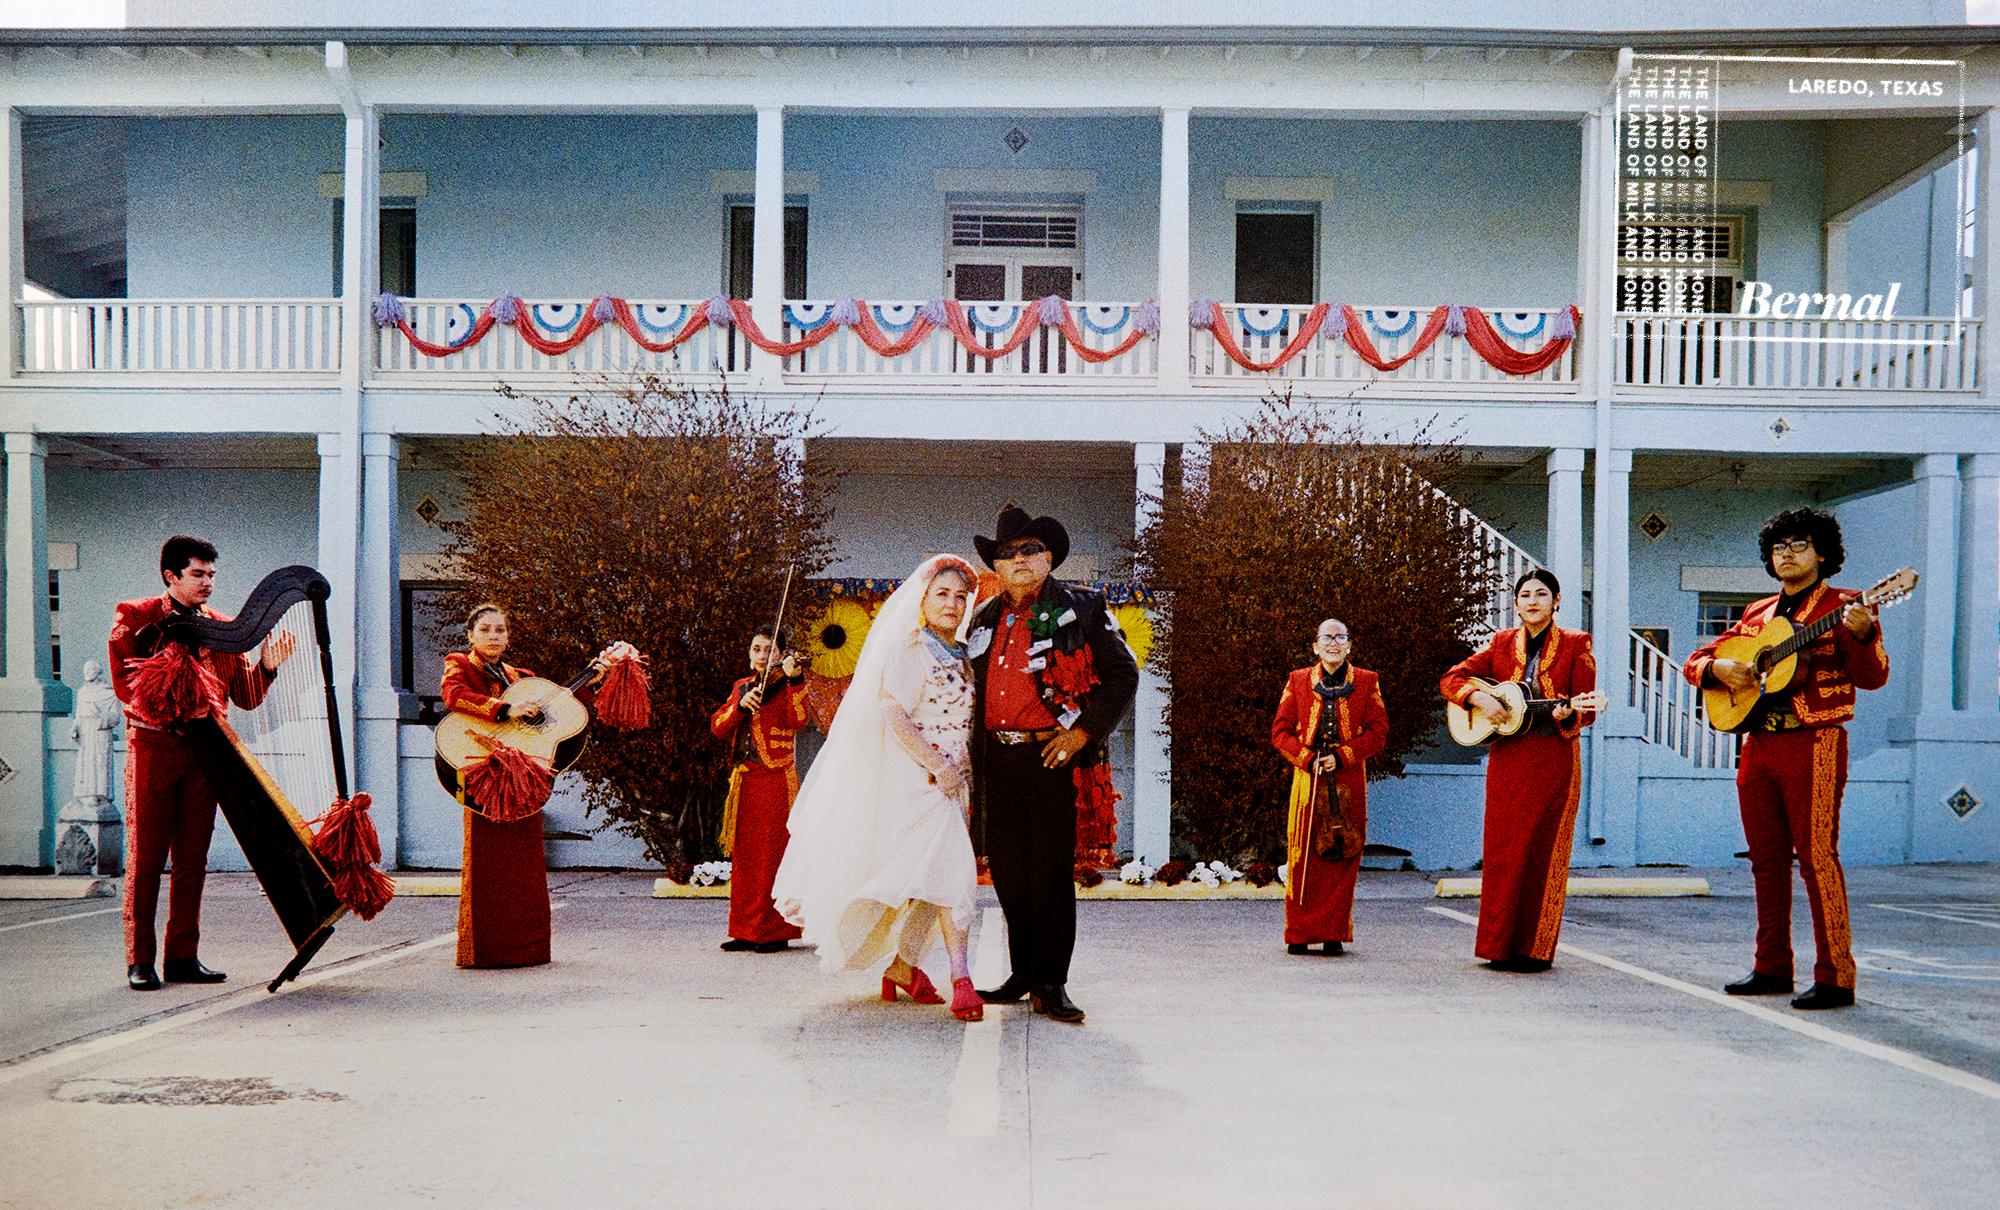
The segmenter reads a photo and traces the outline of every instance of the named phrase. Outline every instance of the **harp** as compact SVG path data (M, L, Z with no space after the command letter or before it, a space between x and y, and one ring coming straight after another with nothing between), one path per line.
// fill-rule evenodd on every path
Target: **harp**
M162 637L229 655L253 651L275 630L284 629L297 638L310 633L318 659L309 659L304 642L281 666L262 704L251 712L232 707L228 716L185 719L178 727L215 794L231 829L297 952L267 988L270 992L296 977L331 936L334 922L347 912L327 869L312 849L313 836L294 802L321 804L349 798L344 754L334 687L326 604L330 583L313 568L296 565L273 571L254 588L236 618L177 617L162 623Z

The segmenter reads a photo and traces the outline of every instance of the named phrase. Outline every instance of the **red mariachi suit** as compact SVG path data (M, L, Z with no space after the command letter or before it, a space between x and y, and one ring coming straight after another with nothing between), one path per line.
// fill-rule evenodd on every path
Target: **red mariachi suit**
M541 814L504 822L491 819L469 807L465 811L456 963L462 967L491 968L547 964L550 960L551 921ZM485 663L469 652L447 653L439 691L448 710L497 722L506 686L535 674L530 670L500 662L496 680ZM559 746L554 764L558 771L576 760L586 737L579 735ZM438 757L439 775L456 788L453 796L463 804L469 801L456 771ZM588 704L589 689L576 690L576 696Z
M803 931L778 914L772 898L772 885L788 841L788 816L799 786L794 749L796 733L810 722L810 703L802 680L774 680L754 716L739 704L756 677L746 677L736 682L710 721L713 735L735 747L739 725L749 719L751 747L749 758L733 766L730 793L733 811L725 811L724 842L731 860L729 936L737 940L766 943L797 939ZM733 818L733 841L730 835L730 814Z
M155 921L160 877L171 854L172 868L164 958L168 961L197 958L200 903L217 802L188 745L168 724L147 717L133 705L131 691L132 664L155 653L159 640L142 632L176 612L171 598L165 595L119 603L109 638L109 662L115 696L124 704L129 725L125 781L126 884L123 911L127 965L154 962L156 955ZM276 675L241 656L194 648L196 657L215 677L207 714L224 718L229 701L246 710L260 705ZM201 617L228 620L203 606Z
M1737 773L1739 803L1755 884L1758 919L1754 971L1790 981L1794 974L1790 931L1792 861L1795 854L1811 907L1816 953L1813 982L1853 989L1855 976L1844 875L1837 852L1840 805L1847 771L1847 738L1843 724L1853 716L1857 688L1874 690L1887 683L1889 665L1878 622L1866 638L1857 639L1842 621L1800 653L1791 692L1759 707L1763 722L1785 730L1756 729L1745 738ZM1774 616L1782 598L1772 595L1746 607L1742 620L1695 652L1684 665L1684 675L1696 686L1716 687L1708 672L1722 640L1755 632ZM1799 628L1843 608L1862 594L1820 583L1814 586L1791 620Z
M1500 962L1513 957L1553 960L1566 899L1569 857L1580 786L1579 732L1594 719L1594 712L1575 711L1560 723L1545 714L1513 736L1496 738L1490 746L1486 775L1481 898L1475 953L1481 959ZM1596 669L1590 634L1550 625L1528 696L1539 699L1570 698L1595 689ZM1493 682L1522 681L1527 669L1527 631L1519 626L1496 633L1488 646L1446 672L1439 685L1448 700L1463 706L1474 690L1470 677Z
M1366 761L1384 749L1389 724L1376 672L1349 667L1353 691L1335 702L1333 717L1324 717L1325 702L1313 688L1319 664L1291 672L1272 725L1271 742L1294 768L1290 793L1285 941L1288 945L1353 940L1352 905L1362 854L1341 862L1321 859L1311 831L1312 763L1317 756L1332 752L1340 761L1332 777L1348 791L1352 825L1365 838L1366 814ZM1317 734L1321 740L1317 748L1306 746Z

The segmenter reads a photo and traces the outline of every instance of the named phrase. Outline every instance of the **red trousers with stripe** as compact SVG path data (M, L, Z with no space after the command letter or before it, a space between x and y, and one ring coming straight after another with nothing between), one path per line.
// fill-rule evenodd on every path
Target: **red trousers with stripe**
M158 955L155 927L161 874L172 860L164 959L169 961L198 957L199 919L208 852L218 800L185 742L177 736L130 725L125 771L125 829L126 849L123 921L127 964L153 963Z
M1847 772L1847 734L1837 725L1747 736L1737 776L1739 802L1755 887L1758 920L1754 971L1787 980L1794 976L1791 936L1792 868L1794 857L1806 889L1815 936L1814 982L1852 989L1856 983L1846 889L1838 854L1839 813Z
M792 788L787 770L751 763L742 771L731 865L728 934L733 939L768 944L800 938L803 931L780 916L772 899L772 887L789 840L788 823Z

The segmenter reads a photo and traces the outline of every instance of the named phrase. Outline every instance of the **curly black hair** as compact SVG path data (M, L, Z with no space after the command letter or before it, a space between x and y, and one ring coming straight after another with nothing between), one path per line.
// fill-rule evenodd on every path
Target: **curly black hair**
M1819 570L1821 578L1829 578L1838 573L1844 564L1845 555L1839 522L1830 513L1807 507L1784 510L1768 520L1759 532L1759 547L1764 569L1776 579L1777 575L1772 562L1773 549L1778 542L1801 538L1808 538L1821 559Z

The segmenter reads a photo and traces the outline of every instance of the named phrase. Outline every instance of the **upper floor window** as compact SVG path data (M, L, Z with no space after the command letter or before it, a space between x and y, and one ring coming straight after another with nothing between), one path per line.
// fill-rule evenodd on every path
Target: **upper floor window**
M754 251L754 205L733 204L729 207L726 294L732 299L750 299L753 293ZM786 299L802 300L807 298L807 206L789 204L784 207L783 228L783 294Z
M1236 218L1235 302L1254 305L1309 304L1315 301L1317 261L1317 214L1311 210L1276 211L1263 209L1239 211Z
M384 206L379 209L379 291L403 297L414 297L416 293L416 212L414 206ZM344 199L336 198L332 200L332 248L333 294L337 297L344 293Z
M1744 216L1719 214L1690 218L1623 223L1619 226L1617 310L1621 312L1724 313L1734 310L1736 289L1744 278Z
M1035 299L1051 296L1073 299L1084 268L1081 207L1034 207L999 205L966 205L951 209L945 254L946 274L953 298L972 302Z

